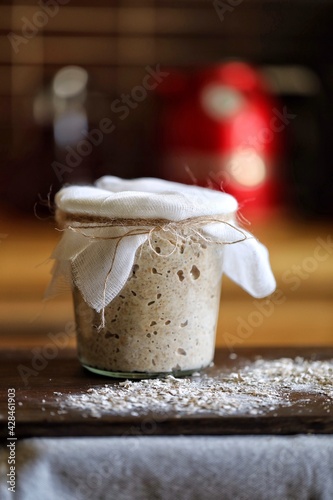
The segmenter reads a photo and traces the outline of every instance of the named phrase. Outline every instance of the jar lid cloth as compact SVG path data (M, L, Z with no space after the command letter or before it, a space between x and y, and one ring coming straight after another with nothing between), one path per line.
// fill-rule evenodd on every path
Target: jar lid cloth
M55 261L53 277L46 295L53 294L63 279L76 285L89 306L99 312L107 306L120 292L130 275L137 249L146 242L150 235L151 227L149 220L161 219L166 224L161 226L165 231L186 224L200 229L200 235L223 245L223 258L220 263L224 273L254 297L259 298L266 296L274 291L276 284L270 266L267 249L248 232L239 226L236 220L237 200L229 194L197 186L191 186L154 178L144 178L127 180L112 176L105 176L98 180L94 186L70 186L62 188L56 195L56 218L64 229L62 239L51 256ZM141 229L135 230L133 219L140 220ZM147 218L147 229L141 230ZM125 223L131 221L131 225Z

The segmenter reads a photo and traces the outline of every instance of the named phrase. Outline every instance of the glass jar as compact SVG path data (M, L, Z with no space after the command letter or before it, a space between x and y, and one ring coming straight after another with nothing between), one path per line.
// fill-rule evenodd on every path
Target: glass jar
M219 309L223 259L223 244L207 242L204 238L186 234L186 229L181 229L181 237L174 241L167 240L161 232L157 232L137 250L131 273L121 291L104 309L104 327L101 314L86 304L79 290L74 288L74 304L77 329L78 351L79 358L83 366L93 372L114 377L135 379L162 376L167 374L186 375L210 365L214 356L216 329Z

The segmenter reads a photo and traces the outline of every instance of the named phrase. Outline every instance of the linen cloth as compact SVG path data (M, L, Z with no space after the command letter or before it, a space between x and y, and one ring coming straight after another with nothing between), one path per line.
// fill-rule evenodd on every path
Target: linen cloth
M118 226L97 227L93 222L83 229L78 228L75 222L75 217L90 216L113 219L166 219L172 222L177 222L196 217L207 217L222 216L223 222L204 224L201 229L205 237L224 244L221 254L221 267L224 273L256 298L261 298L274 292L276 284L270 267L268 250L247 231L239 227L236 220L237 202L231 195L205 188L180 184L159 179L149 178L126 180L111 176L106 176L98 180L94 186L68 186L58 192L55 199L58 212L69 214L74 218L70 229L65 230L62 239L52 255L55 263L51 285L46 295L51 295L55 289L59 278L65 277L69 283L73 280L88 305L99 312L119 294L130 274L137 249L148 240L150 227L140 227L138 232L144 233L123 237L133 228ZM167 225L164 230L166 237L170 236L177 226Z
M127 437L73 438L37 438L18 441L16 450L17 462L16 466L17 478L15 494L8 492L5 478L8 453L3 449L0 465L1 476L0 495L2 500L13 498L20 500L105 500L286 500L333 500L333 435L300 435L295 436L200 436L156 437L149 436Z

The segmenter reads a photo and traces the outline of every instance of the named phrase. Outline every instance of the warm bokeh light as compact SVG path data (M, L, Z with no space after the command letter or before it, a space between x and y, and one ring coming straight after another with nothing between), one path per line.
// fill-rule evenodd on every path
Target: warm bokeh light
M212 84L205 87L202 92L201 97L201 102L202 106L208 115L215 119L218 120L228 119L237 113L244 105L244 100L241 93L229 86Z
M262 157L253 150L251 149L241 149L231 155L230 159L227 163L227 172L232 176L233 180L241 186L248 187L258 187L265 180L267 173L265 163Z
M69 66L61 69L55 76L53 82L53 88L54 94L58 97L63 99L67 99L76 97L85 91L88 80L88 74L86 70L80 67L74 66Z

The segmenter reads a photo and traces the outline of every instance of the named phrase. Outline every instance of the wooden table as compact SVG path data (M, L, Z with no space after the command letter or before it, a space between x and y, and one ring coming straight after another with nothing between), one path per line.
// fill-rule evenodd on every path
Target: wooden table
M151 419L154 423L153 433L157 435L180 435L273 434L320 433L333 433L333 411L327 411L327 398L317 394L298 392L291 394L292 406L279 407L262 415L221 416L205 414L201 415L179 416L174 411L155 421L154 414L118 416L104 414L100 418L84 417L79 410L69 410L66 414L58 413L58 399L54 393L59 391L63 394L84 392L91 388L97 388L109 384L119 384L116 380L92 374L81 367L73 349L60 350L56 358L48 361L44 367L27 376L27 385L19 374L18 366L22 365L32 369L33 352L29 350L2 350L0 357L0 378L2 382L2 388L0 392L1 406L1 422L6 425L7 403L7 388L15 388L16 396L16 433L17 437L44 436L83 436L142 435L142 421ZM219 348L216 353L215 366L206 370L212 377L222 366L225 372L236 371L247 362L259 355L265 360L299 356L313 360L326 359L333 359L333 348L274 348L238 349L236 359L230 359L230 353ZM1 434L4 438L7 434L6 426L1 426Z

